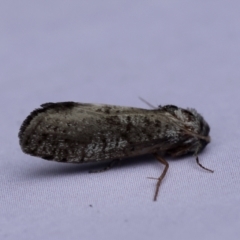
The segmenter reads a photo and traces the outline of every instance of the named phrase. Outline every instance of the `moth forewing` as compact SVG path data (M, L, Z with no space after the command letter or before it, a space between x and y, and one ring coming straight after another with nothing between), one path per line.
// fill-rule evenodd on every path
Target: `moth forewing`
M60 102L58 103L46 103L41 105L41 108L34 110L24 121L19 132L20 146L25 153L45 159L61 162L69 162L76 163L93 162L130 157L145 154L154 154L155 157L166 166L162 176L158 178L157 188L154 199L156 200L159 186L168 169L168 164L156 153L169 154L177 156L192 152L197 155L210 141L209 133L210 129L208 125L201 115L192 109L183 109L172 105L168 105L151 110L146 109L100 104L102 105L70 102Z

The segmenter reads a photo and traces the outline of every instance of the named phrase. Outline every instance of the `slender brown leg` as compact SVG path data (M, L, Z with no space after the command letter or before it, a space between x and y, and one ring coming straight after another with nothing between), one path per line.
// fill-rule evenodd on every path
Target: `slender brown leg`
M120 159L115 159L111 161L107 166L102 169L96 170L92 170L88 172L90 173L98 173L106 171L110 169L116 164L120 162Z
M214 171L203 166L199 161L199 159L197 155L196 157L196 161L199 166L205 170L209 171L209 172L213 173Z
M158 180L157 183L155 192L154 197L154 201L158 200L157 199L158 194L161 183L165 176L168 170L169 166L168 162L162 158L156 153L152 154L157 158L157 160L163 164L164 166L165 164L165 167L162 173L159 178L154 178L148 177L151 179L156 179Z

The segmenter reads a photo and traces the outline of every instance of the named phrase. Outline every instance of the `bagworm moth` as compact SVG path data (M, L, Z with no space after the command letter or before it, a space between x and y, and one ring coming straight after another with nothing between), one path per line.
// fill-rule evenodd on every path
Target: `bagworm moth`
M168 169L168 163L161 157L164 153L173 156L180 156L189 153L194 153L198 164L206 170L213 171L203 167L198 160L198 154L210 141L209 130L209 126L202 116L193 109L183 109L172 105L160 106L156 109L151 110L131 107L126 107L110 105L99 105L83 103L69 102L61 102L57 103L46 103L41 105L41 108L34 110L23 122L19 132L20 145L24 153L59 162L77 163L96 162L114 159L119 159L146 154L153 154L165 167L163 172L158 180L154 198L156 200L161 182L165 175Z

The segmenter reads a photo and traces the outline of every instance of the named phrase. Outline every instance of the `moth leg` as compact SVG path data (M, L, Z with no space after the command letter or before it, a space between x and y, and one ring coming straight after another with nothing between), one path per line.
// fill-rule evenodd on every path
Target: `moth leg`
M209 172L213 173L214 171L203 166L199 161L199 159L197 155L196 157L196 161L199 166L205 170L209 171Z
M158 161L164 165L165 165L165 167L162 173L159 178L153 178L149 177L150 179L154 179L158 180L157 183L155 192L154 197L154 201L158 200L157 199L158 194L161 183L165 176L168 170L169 166L168 162L162 158L156 153L152 154L155 156L153 157L156 157Z
M115 159L113 160L105 167L101 169L96 170L92 170L88 172L90 173L98 173L106 171L112 168L114 165L119 163L120 161L120 159Z

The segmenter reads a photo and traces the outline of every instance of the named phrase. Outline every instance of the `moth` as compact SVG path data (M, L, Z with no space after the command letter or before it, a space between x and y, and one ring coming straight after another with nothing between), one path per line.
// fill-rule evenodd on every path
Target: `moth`
M100 104L98 105L94 104L71 102L59 102L57 103L46 103L41 105L41 107L33 111L24 121L21 126L19 133L20 146L24 153L50 160L59 162L78 163L98 162L119 159L147 154L153 154L159 162L165 166L163 172L157 180L157 184L154 196L154 201L156 201L161 183L169 167L168 162L161 157L166 154L173 156L181 156L192 152L196 157L197 164L206 170L213 172L213 171L204 167L199 163L198 154L210 141L209 131L210 127L201 115L195 109L185 109L170 105L160 106L155 109L143 109L139 108ZM106 169L110 168L113 163L112 161Z

